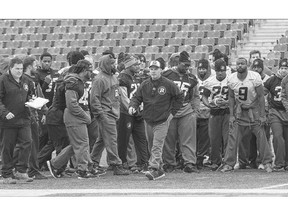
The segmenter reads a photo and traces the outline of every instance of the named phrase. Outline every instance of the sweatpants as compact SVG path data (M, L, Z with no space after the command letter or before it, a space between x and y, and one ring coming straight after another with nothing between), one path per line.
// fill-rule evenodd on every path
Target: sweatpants
M184 165L189 164L196 164L196 115L192 113L179 118L173 118L170 123L163 150L163 160L164 164L168 164L171 165L176 166L176 146L178 139L179 141L180 152L182 153L182 157L184 161Z
M229 132L229 114L224 114L226 115L210 115L209 122L209 133L211 148L211 160L212 164L215 164L220 165L222 162L222 155L225 155L225 150L227 145ZM224 152L224 154L221 153Z
M28 126L17 128L3 128L2 131L3 135L2 144L3 144L2 151L2 176L5 178L12 177L13 175L13 167L17 171L21 173L25 173L27 172L29 156L32 140L31 129L30 125ZM19 151L17 161L14 167L13 157L14 151L16 144L19 146Z
M203 156L207 155L210 156L210 146L211 148L210 142L208 124L209 126L209 119L198 118L197 121L197 145L196 150L197 160L200 161L204 162L202 161L206 158Z

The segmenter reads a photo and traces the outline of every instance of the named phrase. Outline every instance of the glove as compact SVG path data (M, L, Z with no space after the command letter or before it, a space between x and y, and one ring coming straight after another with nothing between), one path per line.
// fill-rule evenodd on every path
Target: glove
M128 112L131 116L132 115L136 113L136 109L133 107L129 107Z

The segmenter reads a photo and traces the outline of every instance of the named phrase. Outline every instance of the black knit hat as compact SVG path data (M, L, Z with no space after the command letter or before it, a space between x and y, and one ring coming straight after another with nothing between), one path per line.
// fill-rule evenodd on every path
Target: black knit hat
M161 57L160 57L155 60L159 62L160 62L160 67L163 71L165 68L166 64L165 60Z
M191 62L189 54L185 51L183 51L180 53L179 62L185 63L183 64L191 65Z
M76 65L78 61L84 59L84 57L82 53L78 51L71 51L70 53L69 51L68 57L67 55L69 65L71 66L72 65Z
M219 59L215 61L215 71L226 71L226 64L224 60L220 59Z
M263 71L264 67L264 64L262 59L255 59L252 64L252 68L258 67L262 69Z
M284 67L288 67L288 62L287 58L283 58L285 59L281 59L279 63L279 68Z
M203 68L207 69L208 71L208 67L209 63L208 60L204 59L200 59L198 62L198 69Z
M115 55L112 51L108 50L107 50L102 53L103 57L105 55L109 55L109 54L115 59L116 59Z

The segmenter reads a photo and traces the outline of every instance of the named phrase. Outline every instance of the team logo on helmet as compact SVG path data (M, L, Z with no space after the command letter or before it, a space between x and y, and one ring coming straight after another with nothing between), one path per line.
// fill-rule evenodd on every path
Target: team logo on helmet
M25 82L23 85L23 89L26 91L28 91L28 86Z
M163 86L162 86L158 88L158 93L161 95L165 95L166 91L166 88Z

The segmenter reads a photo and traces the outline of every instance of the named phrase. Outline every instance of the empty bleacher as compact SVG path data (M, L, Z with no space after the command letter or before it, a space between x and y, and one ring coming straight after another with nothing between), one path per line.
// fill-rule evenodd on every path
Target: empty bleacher
M18 54L29 54L39 56L45 51L50 52L53 56L53 66L59 67L67 60L65 56L69 50L78 50L85 49L90 51L96 62L102 52L108 49L117 54L121 52L134 53L144 53L148 59L155 59L158 55L168 60L172 53L186 50L196 62L202 57L207 58L209 52L217 48L229 55L232 49L237 46L237 41L242 39L244 33L248 31L248 26L249 20L193 19L88 19L58 19L4 20L0 21L0 56L6 56ZM283 56L288 54L284 52L284 47L274 49ZM281 39L281 43L287 43L288 39Z

